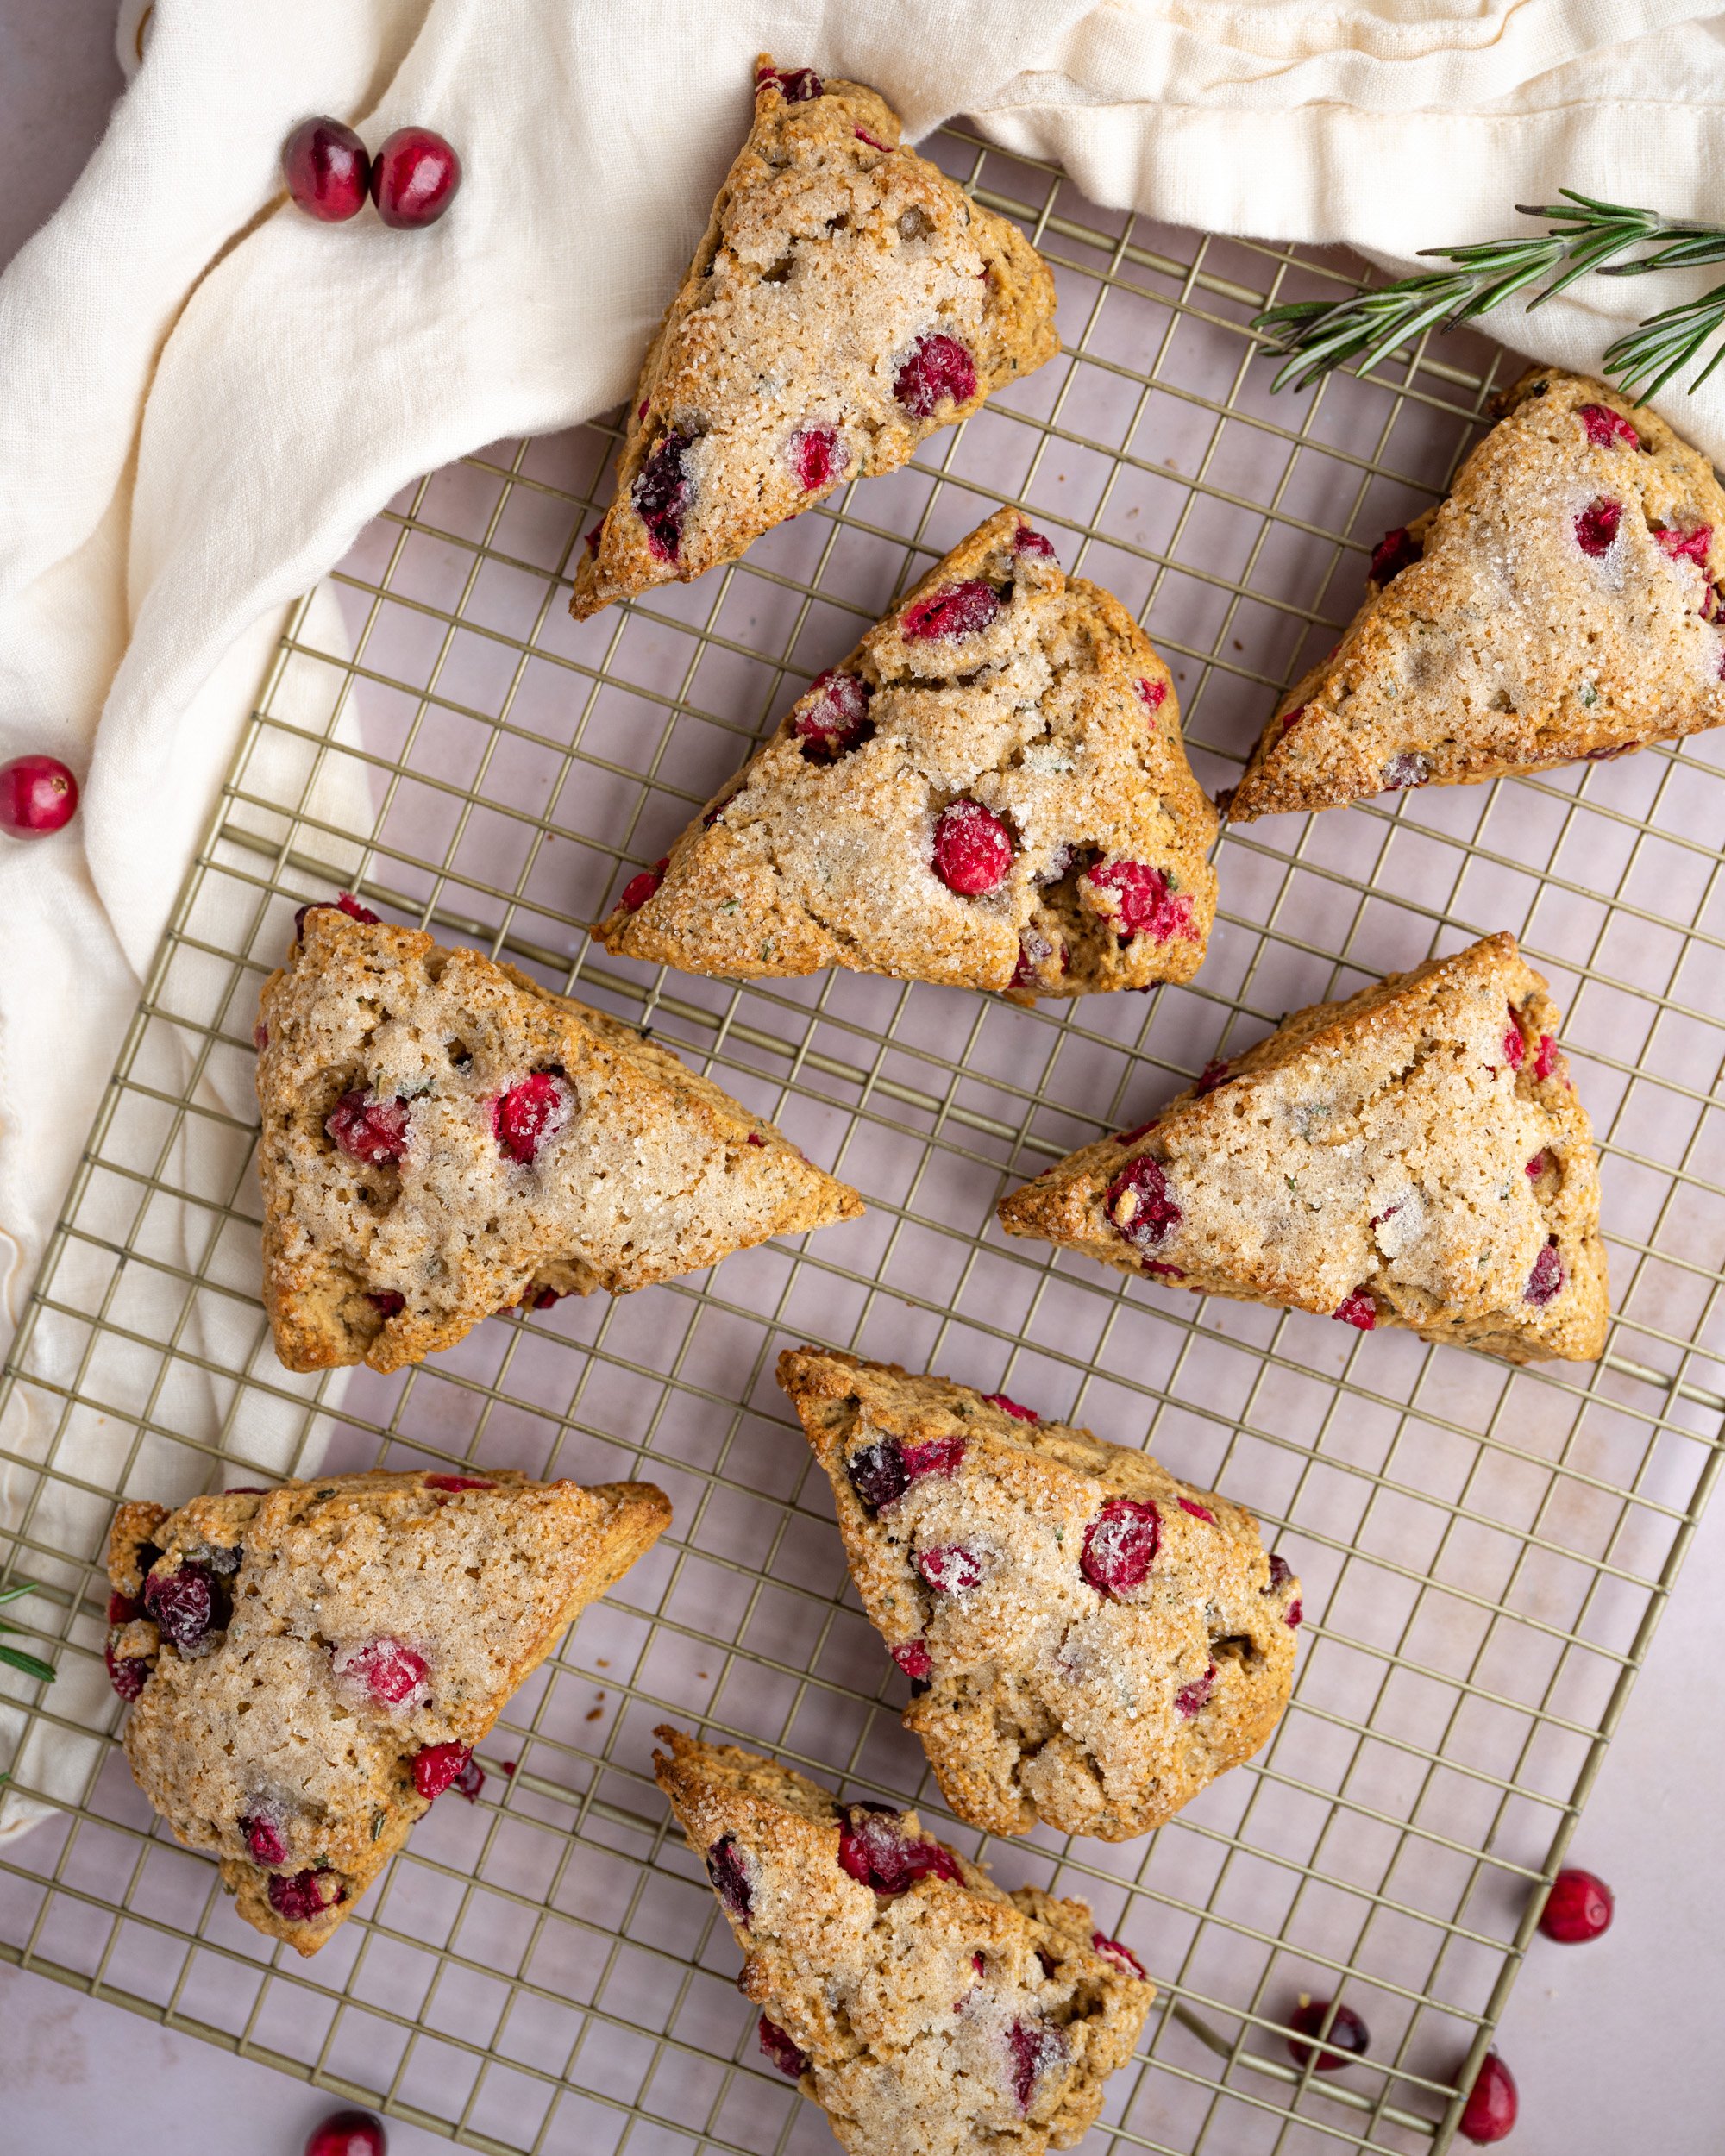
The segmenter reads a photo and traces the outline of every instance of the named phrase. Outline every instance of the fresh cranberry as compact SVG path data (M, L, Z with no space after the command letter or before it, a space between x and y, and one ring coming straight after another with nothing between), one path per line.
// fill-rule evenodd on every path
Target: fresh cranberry
M1551 1076L1559 1063L1558 1044L1551 1035L1542 1033L1539 1038L1534 1067L1534 1075L1536 1080L1543 1080Z
M1215 1515L1208 1507L1182 1496L1177 1500L1179 1508L1189 1514L1212 1525L1215 1524Z
M147 1612L154 1620L162 1636L183 1650L196 1646L213 1626L213 1595L211 1573L208 1566L195 1561L182 1563L176 1571L163 1575L151 1574L145 1579L142 1599Z
M289 135L282 148L281 166L288 192L297 205L320 222L343 222L356 215L366 201L371 181L371 161L361 138L351 128L329 116L306 119Z
M1559 1943L1585 1943L1601 1935L1611 1925L1615 1901L1610 1889L1597 1876L1581 1869L1565 1868L1557 1874L1540 1918L1539 1928L1546 1936Z
M993 585L980 580L969 580L938 588L906 607L900 618L900 631L906 640L920 642L958 637L979 632L991 624L1000 611L1000 596Z
M1291 1629L1298 1629L1303 1620L1302 1599L1296 1597L1289 1605L1284 1615L1283 1622Z
M423 1477L423 1486L430 1489L456 1494L465 1490L492 1489L496 1485L489 1479L452 1474L427 1472Z
M1314 2060L1315 2071L1333 2072L1350 2063L1351 2059L1364 2055L1369 2047L1370 2035L1361 2017L1346 2003L1337 2004L1327 2032L1322 2031L1325 2020L1331 2011L1330 2001L1310 1999L1299 2005L1290 2018L1290 2026L1301 2037L1317 2038L1322 2033L1323 2046ZM1313 2057L1313 2045L1290 2036L1288 2047L1296 2064L1303 2068Z
M1121 942L1145 934L1159 943L1177 937L1196 941L1197 932L1189 898L1171 895L1165 874L1159 869L1135 861L1113 861L1089 872L1087 879L1093 893L1111 893L1115 902L1111 909L1115 931Z
M711 1882L723 1905L737 1921L745 1924L749 1921L752 1902L752 1888L749 1874L733 1834L725 1834L712 1847L706 1862Z
M630 912L637 912L652 897L660 887L668 865L668 856L662 858L652 868L639 873L626 883L620 895L619 903L624 910Z
M260 1865L280 1865L287 1860L287 1847L279 1823L263 1815L241 1816L237 1823L253 1858Z
M1577 543L1586 555L1596 558L1607 554L1617 536L1622 509L1622 503L1601 497L1574 518L1574 531Z
M807 2070L809 2063L807 2056L785 2031L763 2013L758 2021L758 2039L761 2050L777 2069L789 2078L799 2079Z
M966 1450L966 1440L960 1435L901 1444L899 1452L906 1482L913 1482L932 1475L950 1477L963 1462Z
M1048 2073L1063 2065L1069 2053L1069 2040L1060 2028L1043 2021L1012 2022L1007 2032L1012 2089L1020 2113L1029 2113L1039 2083Z
M1017 528L1013 542L1014 554L1028 554L1051 559L1056 559L1056 548L1048 538L1027 525L1020 523Z
M544 1145L557 1136L568 1124L573 1103L566 1079L549 1070L533 1073L499 1097L492 1110L493 1130L500 1150L518 1164L530 1164Z
M875 1514L902 1495L908 1483L901 1451L897 1443L888 1438L866 1447L851 1456L846 1464L847 1475L858 1500L870 1514Z
M111 1686L122 1701L130 1702L138 1697L151 1673L151 1663L145 1658L117 1656L111 1643L104 1646L104 1661Z
M1655 529L1654 536L1661 548L1673 560L1688 559L1704 569L1707 563L1712 536L1711 526L1701 525L1685 533L1669 528Z
M693 436L681 429L668 433L643 461L637 473L630 495L635 508L646 530L649 551L659 561L676 560L682 526L692 500L693 486L684 467L684 454Z
M64 828L76 812L80 793L74 774L59 760L42 754L28 754L0 766L0 829L17 838L31 838L49 835Z
M1564 1266L1553 1238L1539 1251L1523 1294L1525 1302L1541 1307L1550 1303L1562 1289L1565 1277Z
M408 1150L411 1106L404 1098L380 1100L362 1087L348 1092L338 1100L325 1123L325 1132L343 1152L364 1164L398 1163Z
M1165 700L1167 693L1167 683L1140 678L1136 684L1137 693L1149 711L1153 713L1159 710Z
M995 890L1008 874L1013 857L1012 840L1005 826L991 811L974 800L963 799L951 803L939 816L933 836L932 864L936 875L957 895L981 895Z
M369 2113L350 2109L333 2115L316 2128L305 2145L304 2156L386 2156L387 2141L383 2122Z
M1376 1306L1370 1294L1364 1289L1356 1289L1343 1300L1332 1314L1333 1319L1346 1323L1363 1332L1374 1330L1377 1320Z
M273 1874L267 1880L267 1890L271 1907L287 1921L305 1922L345 1899L345 1891L336 1874L308 1868L294 1875Z
M757 75L756 88L776 83L786 103L797 103L811 101L823 96L825 89L824 81L814 70L806 67L790 70L762 69Z
M295 941L299 941L303 936L304 922L308 915L317 911L335 910L361 924L379 924L380 916L361 903L352 893L342 892L334 901L315 901L298 909L295 915Z
M1516 2122L1519 2108L1518 2094L1513 2075L1496 2050L1487 2053L1466 2102L1458 2127L1462 2137L1477 2145L1490 2145L1506 2139Z
M903 1673L913 1680L923 1681L932 1677L933 1664L926 1639L917 1638L891 1649L892 1658Z
M792 466L805 492L824 488L842 475L849 462L836 430L829 426L799 429L790 437L789 454Z
M1291 1565L1279 1553L1272 1551L1268 1555L1269 1572L1268 1584L1261 1591L1265 1594L1277 1592L1288 1583L1293 1576Z
M417 1793L428 1801L434 1800L456 1783L473 1758L470 1747L453 1741L426 1746L417 1754L412 1764L412 1777Z
M1098 1592L1111 1600L1132 1592L1143 1583L1160 1548L1160 1514L1154 1502L1122 1497L1109 1499L1085 1532L1080 1562L1082 1574Z
M1226 1082L1230 1067L1226 1060L1213 1059L1206 1064L1196 1082L1195 1090L1200 1095L1208 1094Z
M379 1635L358 1645L336 1651L332 1665L337 1677L358 1684L381 1704L394 1708L410 1700L424 1685L428 1664L415 1649L388 1635Z
M1147 1980L1146 1971L1136 1955L1121 1942L1109 1938L1098 1931L1094 1933L1091 1943L1093 1951L1111 1960L1141 1980Z
M919 1552L915 1560L919 1572L933 1591L941 1596L967 1593L979 1584L985 1570L982 1559L972 1551L961 1545L944 1545Z
M943 333L929 333L918 339L894 377L894 396L913 417L929 418L944 399L963 404L976 393L977 378L972 355L958 340Z
M1176 1692L1175 1702L1176 1710L1182 1718L1193 1718L1203 1708L1211 1695L1217 1673L1215 1663L1210 1662L1201 1677L1185 1685Z
M963 1877L955 1857L937 1841L907 1839L902 1830L902 1815L891 1807L856 1805L849 1808L840 1828L838 1863L849 1876L881 1895L894 1897L906 1891L921 1877L932 1876L957 1882Z
M1511 1069L1520 1069L1525 1057L1525 1044L1518 1025L1513 1023L1506 1030L1502 1038L1502 1050L1507 1063Z
M1418 752L1404 751L1389 759L1382 768L1381 778L1383 790L1398 791L1423 786L1430 777L1431 766L1429 759Z
M1139 1155L1129 1159L1107 1189L1104 1209L1118 1233L1138 1250L1145 1253L1159 1245L1184 1217L1181 1207L1168 1196L1166 1178L1162 1166L1148 1155Z
M398 1291L387 1290L370 1293L368 1299L386 1321L400 1314L405 1309L405 1296Z
M1030 1423L1038 1423L1041 1419L1038 1413L1015 1401L1002 1392L982 1396L987 1402L1013 1417Z
M462 172L458 155L446 139L429 128L410 126L393 131L383 142L372 166L370 189L380 216L386 225L398 229L418 229L436 222L448 210L461 185Z
M1578 408L1578 416L1583 423L1589 442L1595 446L1609 447L1619 442L1632 448L1639 448L1641 442L1637 430L1627 419L1615 411L1596 404L1589 404Z
M1369 579L1381 588L1385 586L1407 567L1421 558L1421 547L1412 537L1406 528L1395 528L1386 532L1371 552Z
M804 744L805 756L815 751L834 757L861 743L869 728L868 711L872 693L868 684L856 675L831 668L816 678L792 723L792 731Z

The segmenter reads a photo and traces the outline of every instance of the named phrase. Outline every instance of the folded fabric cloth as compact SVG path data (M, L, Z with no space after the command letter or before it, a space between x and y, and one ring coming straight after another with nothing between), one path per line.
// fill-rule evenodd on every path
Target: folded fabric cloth
M224 0L127 0L118 40L134 82L72 196L0 279L0 754L45 748L86 776L83 813L60 837L0 853L0 1339L16 1322L135 999L290 600L329 567L367 517L416 476L492 439L573 424L622 398L746 123L756 53L877 85L916 136L964 110L1007 147L1062 160L1092 200L1218 231L1357 244L1401 268L1418 247L1497 235L1564 184L1703 216L1725 141L1718 23L1675 0L1247 0L1198 9L1168 0L712 1L696 17L678 0L549 7L541 0L299 0L292 9L235 8ZM408 121L436 127L459 147L466 178L453 210L430 231L398 235L367 216L335 232L299 215L281 194L279 146L299 118L326 110L359 125L371 144ZM1586 369L1625 324L1692 284L1590 280L1531 318L1509 311L1493 326L1542 356ZM1725 379L1692 400L1668 392L1660 409L1712 455L1725 452Z

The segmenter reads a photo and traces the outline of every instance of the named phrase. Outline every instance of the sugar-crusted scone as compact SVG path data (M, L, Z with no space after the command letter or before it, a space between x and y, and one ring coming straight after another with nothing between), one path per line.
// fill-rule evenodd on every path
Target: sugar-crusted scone
M425 932L385 925L348 899L305 910L290 962L265 984L257 1031L266 1303L279 1359L298 1371L363 1361L386 1372L456 1342L488 1313L603 1287L616 1294L707 1265L733 1250L861 1213L857 1194L812 1166L774 1128L628 1026L468 950L440 948Z
M630 409L613 501L577 566L571 611L583 617L615 600L735 559L759 536L850 479L897 469L927 436L969 415L994 390L1038 367L1057 351L1053 278L1020 229L969 199L958 185L900 141L900 120L873 90L803 70L779 71L763 55L757 66L754 124L718 194L706 235L649 347Z
M1608 1313L1606 1256L1600 1235L1597 1163L1590 1125L1556 1041L1561 1015L1507 932L1362 991L1345 1002L1309 1006L1239 1058L1213 1069L1150 1123L1082 1149L1007 1197L998 1210L1007 1232L1043 1238L1130 1272L1145 1272L1195 1290L1327 1313L1368 1331L1379 1325L1407 1326L1430 1341L1471 1344L1518 1363L1550 1357L1590 1361L1603 1351Z
M1190 978L1201 964L1215 906L1214 812L1188 767L1169 672L1126 608L1097 586L1063 575L1049 542L1004 508L960 543L841 664L815 682L765 744L656 869L635 879L597 933L612 952L699 972L744 975L804 974L827 965L1033 996L1076 994Z
M1526 373L1503 398L1503 417L1465 461L1446 498L1375 549L1365 602L1334 650L1284 695L1224 810L1233 821L1325 807L1405 786L1465 782L1619 754L1725 724L1725 628L1716 579L1725 578L1725 497L1709 465L1656 414L1601 382L1550 367Z
M474 1794L481 1778L470 1757L508 1699L580 1610L620 1577L669 1524L669 1501L652 1484L539 1483L502 1471L483 1475L372 1472L197 1498L174 1511L145 1501L122 1504L110 1532L108 1664L117 1692L132 1703L123 1744L139 1787L185 1846L215 1855L245 1921L310 1955L327 1941L436 1795L455 1785Z
M1266 1741L1289 1698L1301 1608L1299 1583L1283 1560L1265 1556L1253 1515L1220 1495L1178 1481L1146 1454L1119 1447L997 1395L844 1354L806 1348L781 1354L777 1374L832 1485L846 1555L865 1608L914 1689L904 1720L920 1738L946 1800L963 1819L995 1833L1026 1833L1038 1820L1063 1832L1120 1840L1148 1832Z
M759 2040L767 2056L824 2109L849 2156L1031 2156L1075 2144L1099 2114L1106 2078L1129 2058L1155 1993L1133 1954L1095 1929L1087 1904L1027 1888L1007 1896L984 1870L925 1833L915 1812L837 1802L824 1787L768 1759L734 1746L708 1746L667 1727L655 1770L693 1851L702 1858L745 1959L739 1987L762 2009Z

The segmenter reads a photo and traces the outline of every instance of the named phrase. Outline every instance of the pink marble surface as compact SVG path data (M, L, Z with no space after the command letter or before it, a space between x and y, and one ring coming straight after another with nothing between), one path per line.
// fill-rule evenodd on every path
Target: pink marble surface
M1720 2148L1725 2103L1725 2055L1714 2040L1711 2001L1725 1958L1725 1861L1719 1853L1716 1792L1725 1784L1725 1729L1718 1664L1709 1656L1697 1665L1691 1643L1708 1579L1725 1559L1725 1510L1716 1510L1690 1557L1688 1572L1628 1711L1574 1853L1611 1880L1619 1895L1619 1921L1605 1943L1577 1951L1536 1942L1500 2036L1523 2090L1523 2121L1512 2146L1534 2156L1657 2148L1663 2156L1700 2156ZM9 2148L72 2147L229 2156L236 2144L265 2156L297 2151L329 2102L303 2084L41 1979L0 1967L0 2071ZM0 0L0 261L7 260L67 189L100 131L120 80L112 54L113 0ZM393 2156L417 2156L448 2142L407 2127L391 2128Z

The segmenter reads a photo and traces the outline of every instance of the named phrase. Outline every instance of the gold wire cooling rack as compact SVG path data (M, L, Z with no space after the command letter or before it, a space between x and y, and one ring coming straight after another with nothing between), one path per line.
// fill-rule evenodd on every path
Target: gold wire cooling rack
M1162 1986L1138 2059L1114 2079L1094 2147L1235 2156L1445 2147L1717 1469L1724 1195L1704 1152L1725 1036L1721 736L1509 785L1427 791L1225 835L1212 955L1192 986L1041 1007L844 975L737 986L610 962L582 929L739 762L750 742L910 580L1002 498L1023 501L1076 568L1132 605L1176 672L1195 764L1213 789L1233 776L1274 696L1353 609L1365 545L1435 496L1476 433L1502 356L1478 338L1451 338L1298 399L1270 398L1246 323L1267 299L1333 288L1346 266L1098 212L1054 170L1003 156L954 129L932 152L983 200L1024 222L1060 276L1064 354L895 477L854 489L762 541L739 566L576 627L563 604L615 430L507 444L427 478L379 517L289 630L160 952L7 1369L8 1576L41 1583L10 1610L62 1673L31 1705L15 1780L53 1816L0 1851L0 1941L9 1959L490 2152L804 2151L830 2147L825 2126L758 2058L730 1939L649 1779L650 1726L667 1717L779 1752L832 1783L920 1802L963 1846L896 1719L902 1686L850 1592L825 1489L770 1377L777 1347L808 1337L964 1377L1133 1443L1252 1505L1304 1575L1308 1618L1296 1698L1270 1746L1150 1839L1116 1847L1042 1833L984 1851L1000 1877L1084 1894ZM257 990L300 903L342 887L648 1025L865 1191L865 1221L730 1259L708 1277L496 1321L418 1370L302 1384L273 1363L259 1309L248 1062ZM304 1965L235 1921L209 1866L153 1825L112 1739L111 1698L80 1740L102 1639L101 1541L114 1491L177 1496L270 1470L440 1462L659 1480L676 1504L674 1528L517 1698L486 1746L480 1802L440 1803L363 1909ZM1566 1006L1566 1046L1602 1140L1616 1315L1603 1361L1534 1371L1289 1313L1189 1300L999 1236L993 1200L1097 1131L1136 1122L1208 1060L1295 1006L1502 926L1515 928ZM1291 2063L1284 2025L1302 1991L1346 2000L1372 2030L1370 2058L1323 2078Z

